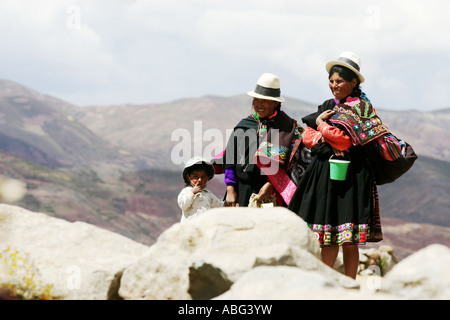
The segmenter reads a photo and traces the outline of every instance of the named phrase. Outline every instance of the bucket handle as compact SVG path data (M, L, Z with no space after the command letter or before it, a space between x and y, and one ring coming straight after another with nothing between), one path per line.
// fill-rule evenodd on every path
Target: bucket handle
M351 158L349 154L347 152L344 157L341 157L346 159L350 161L351 161ZM334 154L332 154L329 159L330 160L331 160L333 156L337 156Z

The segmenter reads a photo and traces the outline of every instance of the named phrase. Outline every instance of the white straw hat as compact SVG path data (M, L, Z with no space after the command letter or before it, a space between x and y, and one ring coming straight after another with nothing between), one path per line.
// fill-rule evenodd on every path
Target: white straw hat
M332 67L336 65L338 65L346 67L353 71L358 77L360 81L362 84L365 80L361 73L360 74L361 61L357 54L347 51L342 53L341 54L336 60L331 61L326 64L326 71L329 73Z
M211 180L214 176L214 168L210 161L209 161L202 157L198 156L195 156L189 160L186 164L182 172L182 177L186 183L190 183L186 180L186 175L188 172L189 168L193 167L194 165L201 164L203 165L206 172L209 178L208 180Z
M280 82L279 78L275 75L271 73L263 73L259 78L255 90L247 92L248 95L256 98L276 101L280 102L284 102L285 100L282 96L281 98Z

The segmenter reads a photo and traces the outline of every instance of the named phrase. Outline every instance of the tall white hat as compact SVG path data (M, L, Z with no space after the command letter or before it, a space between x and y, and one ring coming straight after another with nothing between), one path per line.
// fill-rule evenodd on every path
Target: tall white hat
M352 52L347 51L342 53L341 54L336 60L331 61L326 64L326 71L329 73L332 67L336 65L338 65L346 67L353 71L358 77L360 81L362 84L365 80L363 76L360 72L361 62L361 58L360 60L359 56Z
M186 175L189 169L195 165L202 164L209 178L208 180L211 180L214 176L214 168L211 162L200 156L195 156L189 160L188 161L185 166L182 172L182 178L186 181L184 182L189 183L186 179Z
M279 78L275 75L271 73L263 73L259 78L257 82L256 88L252 91L247 92L248 95L256 98L276 101L280 102L284 102L285 100L282 96L281 98L280 82Z

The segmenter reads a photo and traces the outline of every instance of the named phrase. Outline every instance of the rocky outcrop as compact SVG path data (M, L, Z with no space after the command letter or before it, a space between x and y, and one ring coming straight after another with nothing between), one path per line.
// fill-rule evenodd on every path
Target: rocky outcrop
M381 292L387 292L409 299L439 299L450 300L450 275L447 268L450 264L450 248L440 244L433 244L421 250L406 258L392 268L383 279L380 289Z
M364 246L360 246L359 251L359 262L358 275L364 276L368 275L372 275L383 276L396 265L399 261L398 257L395 255L394 250L391 246L383 245L378 247L374 247L366 249ZM339 272L344 273L344 269L342 251L340 251L337 258L336 262L333 268Z
M370 290L362 290L360 287L351 289L343 287L321 272L294 267L284 266L260 266L251 269L240 277L227 292L215 298L215 300L325 300L329 299L336 300L359 300L363 299L372 300L400 299L401 298L387 294L380 294Z
M227 208L213 209L185 223L176 223L162 234L154 245L148 247L116 234L84 223L72 223L11 206L0 205L0 293L5 288L24 299L77 299L90 300L123 299L131 300L142 299L258 300L297 299L450 299L450 279L447 274L447 264L450 260L450 249L442 245L432 245L397 263L391 248L361 249L361 273L356 280L350 279L335 269L325 266L320 259L320 248L312 233L298 216L284 208L259 209L255 208Z
M223 293L246 272L258 266L288 266L322 273L330 283L347 288L358 288L357 282L324 265L320 260L320 247L306 224L293 213L285 208L259 209L253 208L221 208L211 210L197 218L182 224L176 224L161 235L145 256L137 261L125 270L122 279L119 294L126 299L211 299Z
M52 299L95 300L119 298L117 294L120 283L121 274L126 267L141 257L148 247L133 241L122 236L82 222L76 222L72 223L40 213L31 212L14 206L0 205L0 287L6 288L16 296L26 299Z

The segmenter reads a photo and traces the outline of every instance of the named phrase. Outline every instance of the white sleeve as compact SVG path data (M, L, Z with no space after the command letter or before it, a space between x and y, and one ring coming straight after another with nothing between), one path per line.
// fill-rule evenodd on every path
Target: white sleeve
M211 196L210 205L211 208L215 208L222 207L224 202L225 201L221 201L215 194L211 192Z
M181 210L185 211L189 209L192 205L194 200L194 195L192 191L192 188L187 187L183 189L178 196L178 204L181 209Z

